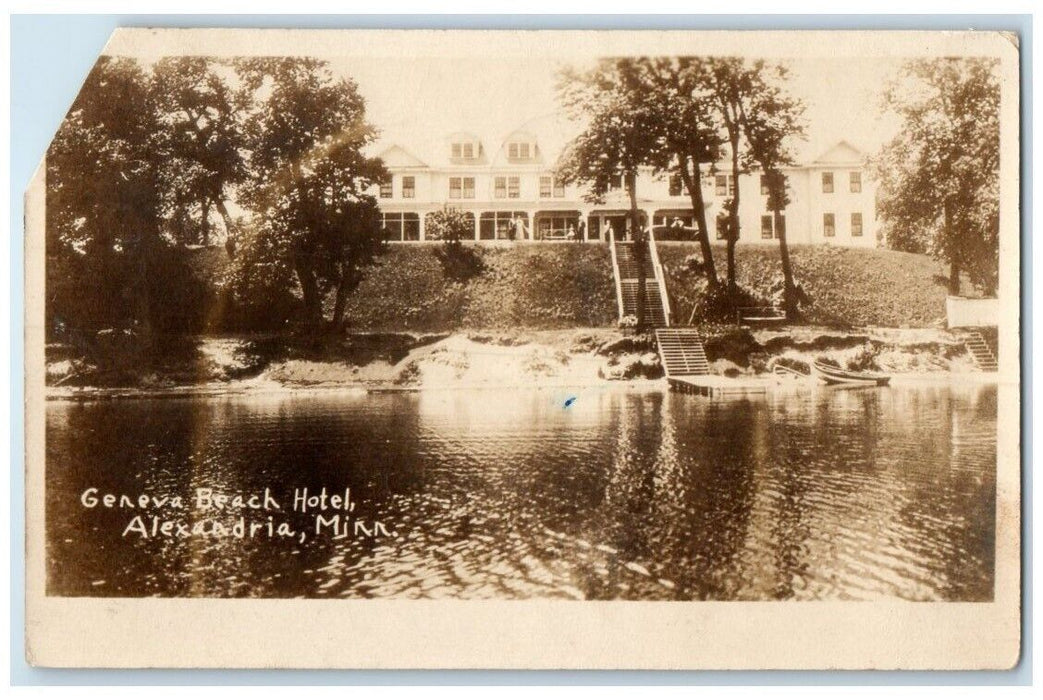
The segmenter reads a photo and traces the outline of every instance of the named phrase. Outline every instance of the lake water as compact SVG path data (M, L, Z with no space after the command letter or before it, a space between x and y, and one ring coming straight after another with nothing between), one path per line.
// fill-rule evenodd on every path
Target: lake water
M662 392L586 391L571 396L557 391L472 391L354 396L324 394L87 402L51 401L47 408L47 545L49 594L75 596L546 598L681 600L838 600L887 598L978 601L992 599L995 519L996 388L919 386L846 390L817 389L722 401ZM343 531L316 527L315 512L293 511L294 489L348 495L355 508L321 511L342 518ZM261 495L266 488L278 508L208 510L195 496L208 493ZM183 499L139 509L84 505L105 494ZM188 528L213 521L228 529L218 534L162 533L163 520ZM240 516L253 537L230 535Z

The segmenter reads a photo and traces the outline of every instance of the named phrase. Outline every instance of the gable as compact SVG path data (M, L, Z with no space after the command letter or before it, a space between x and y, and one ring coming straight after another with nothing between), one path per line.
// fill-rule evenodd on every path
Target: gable
M840 141L816 158L814 162L818 164L846 163L861 163L864 159L863 153L846 141Z
M427 164L420 160L398 145L393 145L381 153L379 157L384 161L386 167L393 168L426 168Z

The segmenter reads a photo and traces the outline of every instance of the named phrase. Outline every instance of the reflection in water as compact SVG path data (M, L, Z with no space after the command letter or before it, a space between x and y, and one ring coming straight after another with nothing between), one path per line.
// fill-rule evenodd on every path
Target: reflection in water
M764 398L711 401L681 394L582 392L570 405L553 392L432 392L410 395L266 397L48 404L47 443L48 591L55 595L141 596L400 597L755 600L866 599L991 600L993 582L996 413L995 388L898 388L770 394ZM215 516L192 502L197 488L232 494L260 493L269 488L282 510L244 512L249 522L290 524L294 537L144 537L120 535L134 515L192 522ZM390 535L315 536L314 515L291 512L293 489L325 489L332 494L350 490L356 520L385 523ZM91 487L112 494L182 496L184 509L165 504L144 511L82 507L79 494ZM228 525L244 513L237 510L215 515Z

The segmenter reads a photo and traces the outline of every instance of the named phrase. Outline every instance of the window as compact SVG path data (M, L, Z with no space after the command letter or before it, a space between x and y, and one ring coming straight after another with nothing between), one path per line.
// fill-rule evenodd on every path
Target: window
M528 215L524 212L499 211L501 212L483 212L480 217L479 224L479 237L483 240L491 240L520 239L525 238L529 226Z
M508 198L517 199L520 195L520 178L516 176L506 177L494 177L494 197L498 199Z
M762 239L780 238L785 232L785 215L780 215L776 218L773 213L761 216L761 235Z
M564 184L554 176L550 175L545 175L540 177L540 198L562 198L565 196L564 189Z
M773 224L773 215L761 215L761 235L762 239L772 239L774 235Z
M449 180L449 199L473 199L475 196L475 179L472 177L451 177Z
M760 175L760 191L761 195L770 195L769 179L766 175Z
M728 221L726 217L721 216L716 219L716 234L717 240L725 240L727 237Z
M553 181L553 177L549 176L540 176L540 198L550 198L552 195Z
M675 174L670 176L669 183L669 196L674 197L683 195L683 183L680 175Z
M529 160L531 151L529 142L513 142L508 144L508 158L511 160Z
M386 240L399 241L418 241L420 237L419 226L420 222L418 213L408 212L404 213L382 213L382 226Z
M832 172L822 172L822 193L834 193L834 180Z
M623 174L617 174L609 177L608 188L610 190L618 190L623 188Z
M401 183L402 189L401 196L404 198L415 198L415 177L411 176L403 176Z
M862 192L861 175L860 171L852 171L849 175L850 192L854 193L858 193Z
M735 194L735 182L733 177L729 175L717 175L715 178L715 192L717 196L730 196Z
M473 160L476 155L476 144L472 141L460 141L451 143L451 158L458 160Z
M823 214L823 233L824 237L835 237L835 215L831 213Z
M386 180L379 183L379 198L392 198L393 194L392 180L390 178Z
M851 237L861 237L863 234L863 222L861 212L851 213Z
M565 215L561 216L541 216L537 221L537 240L576 240L582 237L579 225L579 217L575 215Z
M523 141L519 141L513 143L507 144L507 158L513 161L528 161L530 155L531 149L528 143Z

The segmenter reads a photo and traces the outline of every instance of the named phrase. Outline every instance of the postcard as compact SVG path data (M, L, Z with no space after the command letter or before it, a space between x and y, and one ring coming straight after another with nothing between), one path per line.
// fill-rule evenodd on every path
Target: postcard
M85 79L26 194L26 376L27 654L31 664L60 667L670 669L1001 669L1017 664L1020 652L1019 46L1013 33L923 31L608 31L118 29Z

